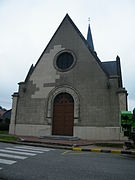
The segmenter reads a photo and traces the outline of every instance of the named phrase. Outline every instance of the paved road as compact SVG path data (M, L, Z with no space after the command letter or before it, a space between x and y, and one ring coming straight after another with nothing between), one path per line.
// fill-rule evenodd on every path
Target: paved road
M10 144L0 143L0 179L9 180L135 180L135 157L133 156L109 154L98 153L86 152L77 152L62 150L58 150L45 148L16 145Z

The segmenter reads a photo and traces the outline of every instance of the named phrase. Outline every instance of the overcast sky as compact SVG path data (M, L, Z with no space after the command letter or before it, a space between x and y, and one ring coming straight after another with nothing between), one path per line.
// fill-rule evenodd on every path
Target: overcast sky
M128 98L129 110L132 110L135 105L135 0L64 0L0 0L0 105L10 110L12 102L11 95L18 90L18 82L24 81L31 64L35 64L39 57L51 38L66 14L68 13L86 39L88 24L88 17L90 17L90 21L91 27L95 50L101 61L106 61L115 60L117 55L120 55L124 87L128 90Z

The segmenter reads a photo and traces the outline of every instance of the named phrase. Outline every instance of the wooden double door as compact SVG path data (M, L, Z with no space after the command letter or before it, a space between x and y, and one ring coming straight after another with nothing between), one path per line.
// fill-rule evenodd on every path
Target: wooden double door
M55 97L53 107L53 115L52 130L52 134L55 135L72 136L73 136L74 117L74 101L71 95L67 93L60 93Z

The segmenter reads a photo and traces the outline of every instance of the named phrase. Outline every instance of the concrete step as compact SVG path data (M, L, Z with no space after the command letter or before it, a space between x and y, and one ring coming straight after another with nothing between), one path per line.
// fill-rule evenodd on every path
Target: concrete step
M41 139L48 139L52 140L50 139L55 140L66 140L73 141L80 140L80 138L79 137L69 136L65 136L55 135L51 135L49 136L40 136Z

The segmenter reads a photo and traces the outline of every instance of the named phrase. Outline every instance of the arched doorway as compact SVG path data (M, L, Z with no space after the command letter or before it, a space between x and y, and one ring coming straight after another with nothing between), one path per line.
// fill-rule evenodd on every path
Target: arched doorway
M74 118L74 101L71 95L67 93L60 93L55 97L53 107L53 117L52 130L52 134L55 135L56 135L73 136L73 132Z

